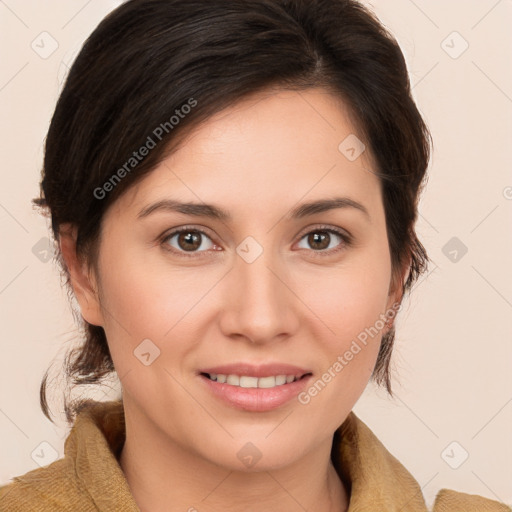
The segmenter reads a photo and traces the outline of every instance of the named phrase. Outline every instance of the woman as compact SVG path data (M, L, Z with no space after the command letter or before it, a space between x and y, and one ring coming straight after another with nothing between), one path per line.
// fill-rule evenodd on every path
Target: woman
M353 0L130 0L106 17L90 37L72 67L53 116L46 142L41 197L35 202L50 212L61 267L79 304L84 323L85 344L69 358L69 375L75 383L95 383L115 371L122 383L122 399L116 402L73 401L66 404L68 419L74 423L63 459L20 477L0 490L0 502L6 510L197 511L427 511L420 486L351 410L371 378L391 392L389 367L394 335L393 322L403 298L427 266L427 253L414 232L418 200L429 160L431 136L412 99L405 62L397 44L371 13ZM433 510L510 510L503 503L442 489ZM41 406L49 418L45 379L41 388Z

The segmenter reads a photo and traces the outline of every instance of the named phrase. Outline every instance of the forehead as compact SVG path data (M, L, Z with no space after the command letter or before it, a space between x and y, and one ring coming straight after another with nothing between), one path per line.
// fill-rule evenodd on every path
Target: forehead
M369 198L370 204L380 192L380 186L371 154L361 141L362 137L351 120L348 108L339 98L322 89L309 89L304 91L274 90L256 94L222 111L193 129L176 150L134 187L126 192L122 206L140 210L148 202L164 199L170 194L183 200L223 203L247 212L250 203L261 208L290 206L302 198L312 198L334 193Z

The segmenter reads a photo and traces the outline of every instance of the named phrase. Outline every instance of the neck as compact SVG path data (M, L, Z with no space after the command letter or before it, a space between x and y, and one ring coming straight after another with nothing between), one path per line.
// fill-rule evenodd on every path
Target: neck
M119 461L133 496L141 512L198 512L202 510L229 512L248 510L252 512L266 512L273 509L282 512L295 512L300 509L321 512L346 512L348 508L348 497L345 487L330 460L331 440L324 443L311 453L307 453L291 465L283 468L265 470L258 472L243 472L221 467L185 449L156 429L151 429L150 424L134 421L126 415L126 439Z

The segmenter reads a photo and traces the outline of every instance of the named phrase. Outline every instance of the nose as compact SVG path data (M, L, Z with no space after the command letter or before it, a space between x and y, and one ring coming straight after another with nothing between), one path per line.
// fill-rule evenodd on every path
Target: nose
M223 281L223 309L221 313L220 326L224 335L233 338L245 339L258 344L268 343L289 337L297 330L299 319L299 307L300 303L289 286L285 267L279 264L278 258L272 258L270 251L264 251L255 261L249 262L237 255L232 269Z

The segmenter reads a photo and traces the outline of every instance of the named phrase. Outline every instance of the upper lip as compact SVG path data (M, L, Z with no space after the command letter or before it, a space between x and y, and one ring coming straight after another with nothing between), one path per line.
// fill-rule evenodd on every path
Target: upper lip
M199 373L230 375L265 377L281 375L293 375L298 378L312 372L308 370L294 365L278 363L263 364L257 365L249 363L239 362L240 363L235 363L206 368L199 370Z

